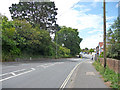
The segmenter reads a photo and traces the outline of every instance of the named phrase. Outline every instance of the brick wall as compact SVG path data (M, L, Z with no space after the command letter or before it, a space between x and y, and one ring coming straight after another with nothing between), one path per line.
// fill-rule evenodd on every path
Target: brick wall
M106 62L109 68L113 70L118 73L120 73L120 60L109 58L108 57ZM100 58L100 62L103 66L104 64L104 59L102 58Z

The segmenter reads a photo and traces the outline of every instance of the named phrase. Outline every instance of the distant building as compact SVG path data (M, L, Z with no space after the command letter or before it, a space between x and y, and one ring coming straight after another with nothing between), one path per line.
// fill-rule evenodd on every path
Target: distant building
M103 45L105 44L103 42L99 42L98 46L99 48L99 55L104 51L103 47L105 47Z
M118 7L118 16L120 19L120 2L119 0Z
M99 55L99 46L97 46L96 49L96 54Z
M103 52L104 52L104 43L103 42L99 42L98 46L96 48L96 54L99 55ZM112 45L108 42L106 42L106 47L109 47L107 46Z

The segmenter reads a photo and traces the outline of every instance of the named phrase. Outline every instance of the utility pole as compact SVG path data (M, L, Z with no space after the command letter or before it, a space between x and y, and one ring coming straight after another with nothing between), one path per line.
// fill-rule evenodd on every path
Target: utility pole
M106 4L105 0L103 2L103 10L104 18L103 16L104 27L103 25L104 31L104 70L106 67Z

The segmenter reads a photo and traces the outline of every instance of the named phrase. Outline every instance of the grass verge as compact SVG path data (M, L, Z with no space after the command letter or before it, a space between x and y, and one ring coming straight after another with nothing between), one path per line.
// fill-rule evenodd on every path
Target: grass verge
M120 78L120 74L116 73L112 70L108 68L108 65L104 71L104 68L100 63L99 61L95 61L93 64L93 65L96 69L102 76L104 78L104 82L110 82L111 83L110 87L113 88L120 90L120 82L119 84Z

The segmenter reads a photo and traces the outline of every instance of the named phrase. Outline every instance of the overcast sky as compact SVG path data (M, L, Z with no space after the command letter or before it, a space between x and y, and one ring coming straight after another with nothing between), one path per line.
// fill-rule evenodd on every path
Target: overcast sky
M95 48L98 44L98 43L103 41L103 7L103 0L51 0L55 2L57 8L58 8L57 22L60 26L64 26L63 25L68 27L77 28L79 32L79 36L84 39L83 40L80 45L81 48L85 48L86 47L91 48ZM107 23L107 31L109 27L117 17L118 15L118 1L120 1L120 0L108 0L106 4ZM0 13L1 13L6 16L10 19L11 19L10 12L9 13L9 8L12 4L13 3L17 3L20 1L18 0L2 0L2 3L0 3ZM87 2L88 1L90 2Z

